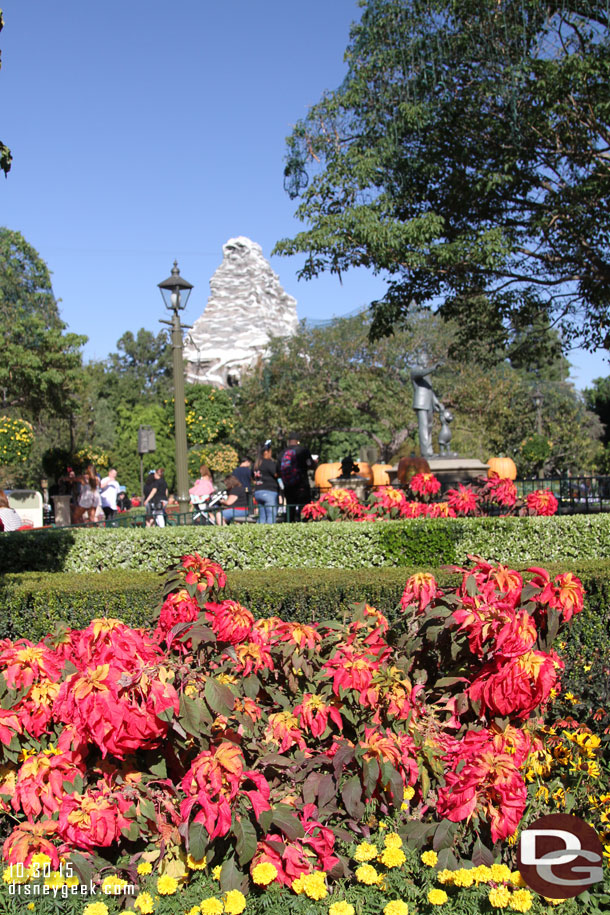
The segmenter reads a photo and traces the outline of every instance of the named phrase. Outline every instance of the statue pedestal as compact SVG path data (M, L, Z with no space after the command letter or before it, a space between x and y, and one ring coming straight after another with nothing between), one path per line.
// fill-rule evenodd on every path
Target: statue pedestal
M442 484L449 483L466 483L483 476L487 477L488 465L479 460L462 457L455 455L435 456L427 458L431 471L439 480Z
M366 500L370 486L369 481L365 478L355 475L348 478L341 477L341 478L330 479L329 482L334 489L349 489L354 491L361 502Z

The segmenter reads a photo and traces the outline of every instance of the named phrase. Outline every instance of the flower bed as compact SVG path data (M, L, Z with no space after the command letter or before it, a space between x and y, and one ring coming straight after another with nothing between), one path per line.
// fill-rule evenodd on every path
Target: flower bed
M155 630L132 629L117 620L100 619L81 631L64 628L38 644L4 641L0 646L0 741L4 757L0 795L4 812L6 881L52 885L137 886L132 911L213 913L291 909L341 915L379 913L429 912L444 904L452 911L475 912L480 900L526 912L534 903L509 870L512 845L527 807L528 817L569 804L605 832L610 804L599 785L603 742L586 721L555 722L548 705L560 691L561 660L551 646L559 630L583 609L583 586L571 572L550 577L543 569L531 569L527 580L512 570L481 561L460 571L460 586L444 594L430 573L411 575L403 591L400 618L391 629L384 615L365 603L356 606L349 622L293 623L274 617L258 620L235 600L221 598L226 576L218 564L192 554L170 575ZM117 906L113 900L88 905Z
M419 473L410 480L409 487L414 498L409 501L406 491L389 486L375 488L365 502L361 503L353 489L335 489L321 495L317 501L307 504L302 511L302 518L311 521L385 521L395 519L475 517L499 512L504 516L514 515L531 516L552 516L557 512L558 501L550 490L539 490L529 493L525 499L518 499L515 485L511 480L502 478L495 474L467 486L458 483L458 489L448 489L444 501L430 501L431 497L437 496L441 488L440 481L431 473Z

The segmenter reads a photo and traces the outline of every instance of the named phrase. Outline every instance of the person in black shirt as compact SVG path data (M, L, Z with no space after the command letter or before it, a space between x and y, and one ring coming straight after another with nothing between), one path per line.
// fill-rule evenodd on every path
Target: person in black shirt
M227 498L223 500L220 504L224 506L222 513L224 521L228 524L239 518L244 520L247 516L248 510L248 496L245 488L240 481L235 475L231 474L224 479L224 487L227 492Z
M280 475L282 479L287 510L287 521L294 522L299 521L302 507L311 501L311 487L309 482L308 469L315 469L317 462L312 456L308 448L300 444L297 435L292 435L288 438L287 447L279 458Z
M163 475L165 471L161 468L154 471L152 481L150 475L144 488L149 490L147 495L145 492L145 497L144 504L147 509L147 516L149 511L148 507L150 504L150 518L147 518L146 526L151 526L155 523L160 527L165 527L165 514L164 510L168 499L168 487Z
M276 521L279 493L279 486L278 482L279 470L277 462L272 459L271 441L267 441L259 449L252 473L255 498L259 508L258 519L258 524L272 524Z
M238 467L237 467L232 471L232 475L237 478L244 488L248 491L252 488L252 460L250 456L245 456L242 460Z

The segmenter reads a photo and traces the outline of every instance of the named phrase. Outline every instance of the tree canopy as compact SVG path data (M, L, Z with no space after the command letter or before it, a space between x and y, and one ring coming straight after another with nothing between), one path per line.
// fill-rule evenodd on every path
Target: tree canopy
M328 270L339 274L362 264L388 277L388 291L373 307L372 335L383 335L408 316L414 303L439 308L442 315L457 319L462 340L484 333L496 345L511 346L515 330L542 321L560 330L563 345L610 346L610 110L606 95L610 78L609 9L605 0L366 0L361 21L353 26L346 56L349 71L341 87L325 95L296 126L288 140L285 182L288 192L300 201L296 215L310 227L276 246L277 254L307 254L300 276L308 279Z
M36 419L45 409L56 415L68 415L74 405L74 395L81 366L81 348L88 338L66 332L66 325L62 322L53 292L48 268L35 250L28 244L20 233L0 227L0 334L3 340L3 357L0 361L0 393L4 407L15 409L30 418Z

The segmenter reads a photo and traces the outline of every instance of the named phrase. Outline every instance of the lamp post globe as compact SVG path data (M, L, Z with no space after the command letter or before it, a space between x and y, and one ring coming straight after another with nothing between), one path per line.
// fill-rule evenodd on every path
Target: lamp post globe
M167 322L171 327L171 339L173 364L175 427L176 475L177 496L180 513L187 514L190 510L187 437L186 432L184 382L183 339L179 312L185 308L193 286L180 275L177 261L175 261L170 276L158 284L165 304L171 313L171 321Z

